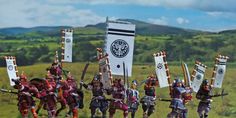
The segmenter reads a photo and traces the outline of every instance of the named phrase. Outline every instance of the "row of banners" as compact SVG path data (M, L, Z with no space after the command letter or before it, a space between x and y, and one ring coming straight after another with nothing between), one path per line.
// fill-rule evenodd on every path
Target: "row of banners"
M105 54L98 50L100 58L98 58L100 66L99 71L103 73L103 83L106 85L111 81L111 75L120 75L120 76L124 75L124 68L127 70L126 76L132 76L133 54L134 49L135 29L135 25L131 23L127 22L119 21L107 21L106 35L105 44ZM170 74L166 59L166 54L163 50L161 52L154 54L155 66L156 74L161 88L171 86ZM192 87L195 92L197 92L204 77L204 74L207 67L199 62L196 62L191 77L188 69L187 64L183 63L182 66L184 74L185 85ZM73 30L69 29L64 29L66 30L62 30L62 52L61 54L62 58L62 62L72 62L72 58L73 36ZM212 86L220 88L224 78L226 68L226 64L228 57L222 56L217 56L216 61L212 78ZM11 79L18 79L16 61L14 57L6 57L7 69L8 74L10 79L10 85L13 86L14 84ZM126 67L122 67L125 65ZM106 86L104 87L110 87Z

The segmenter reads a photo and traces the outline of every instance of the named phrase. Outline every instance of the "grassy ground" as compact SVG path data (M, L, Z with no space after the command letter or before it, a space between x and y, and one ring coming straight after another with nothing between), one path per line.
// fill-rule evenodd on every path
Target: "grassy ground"
M212 110L210 111L209 118L236 118L236 95L235 91L236 89L236 85L235 76L236 68L227 68L225 80L223 84L223 88L230 94L222 99L220 97L212 99L214 100L212 104ZM16 95L4 94L0 93L0 118L20 118L18 110L16 105L17 103L16 99L17 97ZM50 64L36 64L31 66L18 67L19 72L24 71L28 76L28 78L39 77L44 77L46 73L46 68L50 66ZM154 66L134 65L133 68L133 74L130 80L136 79L140 82L151 73L154 73ZM168 102L163 102L157 101L156 109L154 114L149 118L165 118L170 111ZM67 63L63 65L65 69L69 70L76 78L78 82L79 80L85 63ZM80 118L89 118L90 114L89 108L89 104L91 96L91 92L84 89L85 97L85 109L79 110L79 114ZM3 88L13 89L9 85L9 81L7 75L6 68L0 68L0 87ZM193 101L188 104L187 107L189 111L188 118L198 118L196 110L197 110L198 101L195 98L195 93ZM97 63L91 63L86 74L85 81L87 83L89 82L98 69ZM170 68L172 79L175 75L182 76L181 66L171 66L170 64ZM157 96L165 97L169 97L168 94L168 88L157 88L156 92ZM140 105L136 114L136 118L142 118L142 109ZM210 79L212 72L212 68L208 68L206 74L206 78ZM118 110L114 118L118 118L122 117L122 112ZM41 112L42 116L39 117L46 118L46 111L42 110ZM141 98L143 95L143 85L139 89ZM65 114L66 110L62 112L60 118L63 118L64 114ZM215 92L220 92L220 90L216 88ZM193 67L189 67L191 72Z

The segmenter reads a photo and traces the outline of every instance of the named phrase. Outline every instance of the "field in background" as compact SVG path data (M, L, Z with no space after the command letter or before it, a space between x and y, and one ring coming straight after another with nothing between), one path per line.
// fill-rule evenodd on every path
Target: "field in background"
M212 104L212 110L210 111L209 118L235 118L236 116L236 85L235 77L236 67L227 68L224 84L223 82L223 86L224 90L230 94L222 99L221 97L215 98ZM17 97L16 95L4 94L0 93L0 118L20 118L19 113L17 109L17 103L16 99ZM23 71L27 74L28 78L41 77L45 77L46 73L46 68L50 66L50 63L46 64L37 64L30 66L26 66L18 67L19 72ZM133 73L130 81L134 79L138 80L140 82L146 78L150 74L154 73L154 65L133 65ZM168 102L163 102L157 101L156 109L154 114L149 118L165 118L170 111ZM64 63L64 69L69 70L75 77L78 83L80 81L80 77L85 63ZM80 118L89 118L90 114L89 105L91 97L91 91L83 89L85 94L85 109L79 110L79 114ZM3 88L13 89L9 85L9 81L7 75L6 68L0 68L0 87ZM194 97L193 102L190 102L187 106L189 111L188 118L198 118L196 110L197 110L198 101L195 98L195 94L192 96ZM98 70L98 63L91 63L85 76L85 83L90 82L93 76ZM182 73L181 66L178 66L169 64L172 80L175 76L179 76L182 78ZM156 93L158 97L168 98L169 96L168 88L157 88ZM210 79L212 72L212 67L208 67L205 78ZM142 118L142 109L140 105L136 115L137 118ZM121 111L117 111L115 118L121 118L123 113ZM142 85L139 89L140 93L142 98L144 92ZM41 110L42 117L46 118L45 114L47 113L43 110ZM63 118L66 112L62 112L60 117ZM193 67L191 65L189 68L191 73ZM220 92L220 90L216 88L215 92Z

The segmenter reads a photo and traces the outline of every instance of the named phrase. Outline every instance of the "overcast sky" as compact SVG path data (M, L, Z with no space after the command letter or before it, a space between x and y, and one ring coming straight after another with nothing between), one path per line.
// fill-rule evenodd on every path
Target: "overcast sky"
M79 26L84 26L88 24L95 24L101 22L105 22L106 17L114 19L134 19L156 24L174 26L183 28L203 30L212 31L219 31L227 29L236 29L236 0L0 0L0 28L7 27L16 27L51 26L59 26L63 25L76 27Z

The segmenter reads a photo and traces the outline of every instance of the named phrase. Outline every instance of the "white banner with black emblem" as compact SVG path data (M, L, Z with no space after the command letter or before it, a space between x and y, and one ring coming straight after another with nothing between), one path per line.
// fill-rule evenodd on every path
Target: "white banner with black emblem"
M213 86L216 88L221 88L222 86L223 81L226 70L226 65L227 59L221 58L219 60L218 58L218 63L216 65L216 71L214 79L215 79Z
M107 21L106 41L105 50L106 52L109 56L110 65L112 74L117 75L123 75L123 62L124 62L128 70L128 76L131 76L132 74L133 53L134 46L135 30L135 25L130 23L118 21Z
M194 71L192 75L192 81L191 85L194 92L198 92L199 89L202 82L204 78L204 75L206 68L207 67L199 62L198 61L195 65L195 67L193 71Z
M64 53L62 53L62 56L65 57L61 60L64 62L72 62L72 54L73 40L73 30L66 29L61 32L64 34L64 37L61 38L64 38L64 47L61 48L64 48Z
M17 75L18 70L16 70L16 66L17 66L15 63L15 58L13 57L5 57L7 69L8 76L10 81L10 85L13 86L16 84L12 81L12 79L17 80L15 79L19 79Z
M165 67L165 63L163 59L163 55L158 55L160 56L156 56L154 57L155 63L155 67L156 73L159 83L160 88L167 87L169 86L168 81L168 76L166 72L167 71Z

